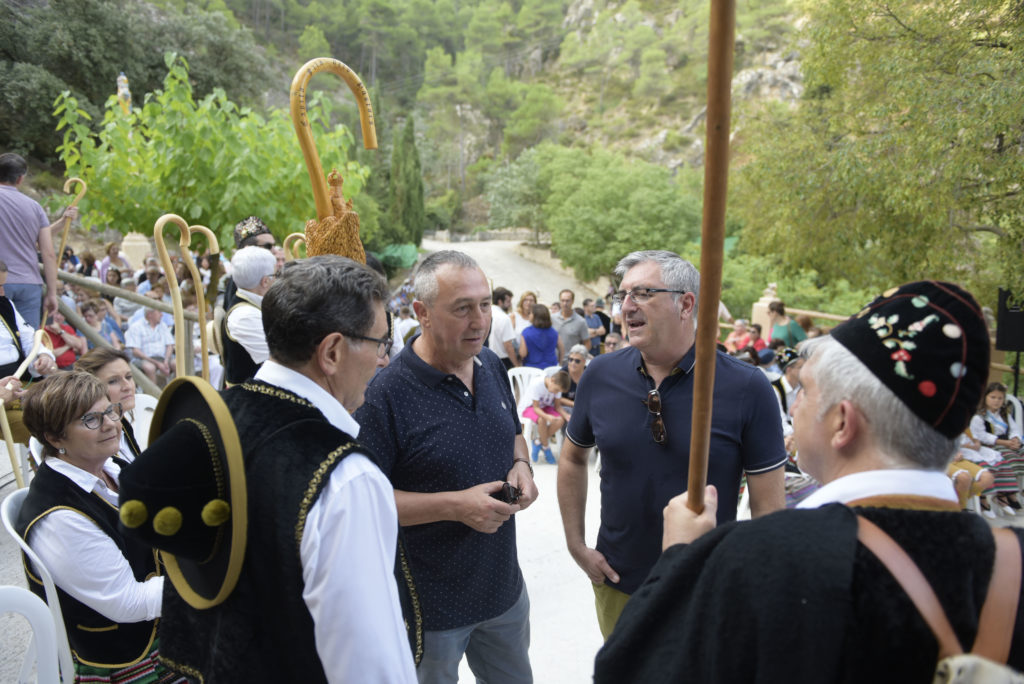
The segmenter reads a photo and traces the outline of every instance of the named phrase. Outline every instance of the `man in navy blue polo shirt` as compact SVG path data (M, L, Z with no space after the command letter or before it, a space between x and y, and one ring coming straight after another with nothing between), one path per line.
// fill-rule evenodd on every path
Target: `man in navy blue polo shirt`
M371 383L356 418L362 427L360 439L376 453L395 490L396 503L421 604L424 629L424 657L418 669L419 682L457 683L459 663L464 653L473 672L483 682L515 684L533 682L529 658L529 601L517 557L514 514L534 502L537 492L506 370L495 354L483 346L491 321L491 293L486 277L472 258L457 251L442 251L425 258L414 278L414 309L422 331ZM507 482L522 491L516 504L493 497Z
M594 584L598 618L602 633L607 639L630 594L638 588L661 553L662 511L671 498L687 489L699 273L690 263L669 251L634 252L621 260L616 269L622 288L616 295L631 346L593 359L580 381L559 462L558 496L569 552ZM718 352L716 366L708 473L708 482L717 486L720 499L718 522L734 519L741 477L746 473L753 516L784 508L783 467L786 461L776 400L766 377L755 367ZM584 512L587 493L587 454L595 444L601 452L601 523L595 549L585 546Z

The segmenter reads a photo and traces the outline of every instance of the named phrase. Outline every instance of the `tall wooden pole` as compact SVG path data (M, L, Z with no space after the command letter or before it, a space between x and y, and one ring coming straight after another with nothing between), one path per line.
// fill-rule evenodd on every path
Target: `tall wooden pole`
M704 509L704 490L707 476L718 325L718 309L721 291L728 172L731 105L731 86L734 50L735 0L711 0L708 66L705 171L700 272L701 283L698 307L694 396L692 417L687 506L699 513Z

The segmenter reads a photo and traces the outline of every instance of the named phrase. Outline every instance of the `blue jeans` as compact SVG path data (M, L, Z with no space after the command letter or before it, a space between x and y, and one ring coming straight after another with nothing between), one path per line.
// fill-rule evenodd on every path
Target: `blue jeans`
M6 283L4 287L5 295L12 303L18 312L33 329L38 329L40 326L43 286L39 284L13 283Z
M458 628L439 631L426 631L424 638L424 656L417 670L419 684L455 684L458 680L459 664L464 653L478 684L532 684L533 678L528 653L530 637L528 593L524 584L522 594L508 611L492 619Z

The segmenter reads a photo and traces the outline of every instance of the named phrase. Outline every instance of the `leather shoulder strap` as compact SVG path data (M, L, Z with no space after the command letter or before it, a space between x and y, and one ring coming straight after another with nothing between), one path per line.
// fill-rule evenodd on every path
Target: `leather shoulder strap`
M1017 614L1021 583L1021 552L1018 537L1013 531L1004 528L993 530L995 541L995 560L988 591L979 619L979 626L972 652L999 663L1007 663Z
M908 595L925 621L934 633L939 643L939 659L963 653L963 649L934 591L918 567L904 550L886 533L873 523L862 516L858 516L858 538L887 568Z

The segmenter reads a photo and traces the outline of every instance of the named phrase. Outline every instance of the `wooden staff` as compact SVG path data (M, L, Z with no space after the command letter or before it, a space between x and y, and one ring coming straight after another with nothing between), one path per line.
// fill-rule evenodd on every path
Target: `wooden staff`
M182 377L186 375L186 354L184 312L181 297L180 290L175 271L163 239L163 228L168 223L173 223L179 227L181 237L179 242L184 241L187 247L190 229L187 223L182 217L172 214L165 214L158 219L154 227L154 238L159 258L163 267L172 299L174 321L175 357L175 369L177 377Z
M725 214L727 192L732 73L734 52L735 0L711 0L709 40L705 172L700 273L701 279L696 340L696 354L689 468L687 506L698 513L703 511L709 447L715 370L718 310L722 278Z
M288 260L295 260L300 258L299 251L299 244L306 244L306 239L304 233L297 233L290 233L285 239L283 243L283 248Z
M69 193L71 189L72 184L77 183L81 186L70 206L75 208L87 190L87 184L80 178L74 177L67 180L63 187L64 193ZM58 271L59 270L64 249L66 245L71 221L70 217L65 217L60 246L57 256Z
M15 477L18 489L25 488L25 482L15 455L15 444L13 440L13 434L7 417L3 399L0 397L0 427L2 431L11 464ZM44 330L40 329L34 333L33 346L23 362L15 372L14 377L20 378L28 369L43 347L47 345L49 339ZM14 390L13 384L7 383L6 390Z

